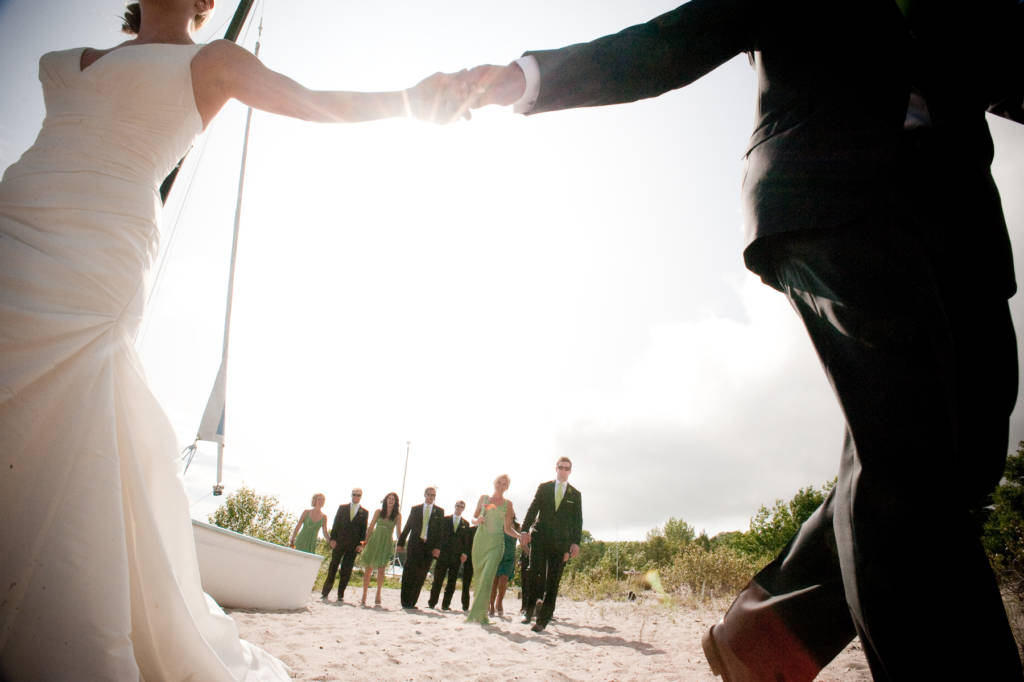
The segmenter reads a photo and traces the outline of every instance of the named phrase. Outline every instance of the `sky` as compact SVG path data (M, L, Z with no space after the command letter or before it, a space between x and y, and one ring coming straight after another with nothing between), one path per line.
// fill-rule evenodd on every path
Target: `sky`
M525 117L494 107L475 112L472 120L445 127L400 119L361 124L313 124L256 112L249 148L231 330L224 482L228 493L245 484L298 516L314 492L325 492L329 512L360 485L367 507L404 486L403 512L434 484L442 507L489 492L495 476L511 475L510 497L521 519L538 483L553 478L556 458L568 455L575 466L570 480L583 494L584 528L601 540L637 539L674 516L709 534L746 529L756 509L836 476L843 420L805 333L785 299L743 269L739 195L743 153L752 125L756 78L742 56L684 89L638 103ZM553 48L611 33L675 7L673 0L593 1L258 0L253 14L265 23L260 56L268 66L318 89L387 90L408 87L432 73L510 61L528 49ZM192 442L219 364L231 238L245 108L232 102L197 142L163 214L161 254L138 347L153 390L164 406L183 447ZM121 41L119 0L0 0L0 169L10 165L31 144L44 113L36 63L42 52L76 46L108 47ZM1024 251L1024 127L991 119L997 152L993 168L1018 254ZM201 452L183 478L194 518L204 520L222 499L212 497L216 446L201 443ZM197 42L222 36L235 4L224 0ZM1010 444L1024 440L1024 412L1012 418ZM1010 302L1019 326L1024 319L1019 295ZM256 27L248 27L242 43L252 50Z

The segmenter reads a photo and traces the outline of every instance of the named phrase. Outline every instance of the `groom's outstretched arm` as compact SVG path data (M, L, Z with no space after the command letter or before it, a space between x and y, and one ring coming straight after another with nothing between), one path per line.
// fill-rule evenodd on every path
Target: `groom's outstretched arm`
M410 534L410 530L413 526L413 522L416 517L416 510L414 507L410 512L410 517L402 530L398 538L397 547L404 547L406 542L406 537Z
M529 534L536 519L539 512L541 501L543 484L539 485L534 497L529 507L521 527L524 534Z
M519 62L504 66L485 65L455 77L466 82L474 108L490 104L505 105L515 104L521 113L536 113L562 109L623 103L656 96L691 83L741 52L757 50L755 36L768 11L759 0L692 0L649 21L597 39L552 50L528 51ZM528 103L519 101L529 88L531 92ZM523 68L532 73L527 77Z
M335 516L333 525L330 534L330 540L337 542L339 539L339 533L342 521L342 507L339 506Z

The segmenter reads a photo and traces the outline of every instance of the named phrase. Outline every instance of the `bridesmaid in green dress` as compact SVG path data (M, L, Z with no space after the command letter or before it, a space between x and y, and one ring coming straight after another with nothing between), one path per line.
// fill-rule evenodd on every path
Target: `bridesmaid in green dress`
M317 530L322 530L325 541L329 542L326 515L321 511L326 499L323 493L315 493L311 501L313 508L303 511L291 535L290 542L290 547L309 553L316 554Z
M385 569L394 556L395 540L401 533L402 524L398 493L391 492L382 500L382 509L376 510L367 531L367 540L356 562L363 566L363 593L360 605L365 606L371 576L375 569L377 573L377 587L375 605L381 605L381 592L384 580Z
M519 538L513 527L514 512L512 503L503 497L510 484L510 478L504 473L494 480L494 493L489 497L485 494L479 499L474 516L473 523L478 526L472 546L472 558L474 569L473 581L475 589L473 602L466 618L467 622L477 622L483 624L489 624L487 613L492 584L505 549L504 536Z

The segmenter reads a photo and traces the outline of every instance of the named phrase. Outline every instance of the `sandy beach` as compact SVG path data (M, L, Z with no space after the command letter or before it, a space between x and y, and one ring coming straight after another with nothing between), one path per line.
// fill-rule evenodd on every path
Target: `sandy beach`
M406 612L400 608L398 589L385 589L381 607L364 608L357 605L361 590L349 589L347 604L323 603L313 592L305 609L275 612L229 609L242 637L260 646L283 661L297 680L472 680L495 679L526 680L721 680L712 676L701 650L700 637L721 615L723 609L667 607L656 601L616 602L578 602L560 598L554 620L544 633L534 633L519 621L518 598L505 601L517 611L495 619L490 627L466 623L460 610L445 611L426 609L426 592L417 611ZM843 682L872 679L863 654L856 640L819 675L818 681Z

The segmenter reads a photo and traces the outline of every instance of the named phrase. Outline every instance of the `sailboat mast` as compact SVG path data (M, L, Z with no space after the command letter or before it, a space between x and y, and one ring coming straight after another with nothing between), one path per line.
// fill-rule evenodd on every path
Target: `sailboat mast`
M230 328L235 278L236 260L241 218L247 159L253 110L250 106L247 110L241 159L235 212L234 219L232 244L228 280L228 288L225 315L221 370L226 376L228 360ZM217 495L223 492L223 463L224 441L223 436L218 442L217 465L217 475L213 493ZM260 50L263 25L261 18L257 33L257 39L254 50L254 55L258 58ZM222 415L221 429L222 435L224 428L224 415Z

